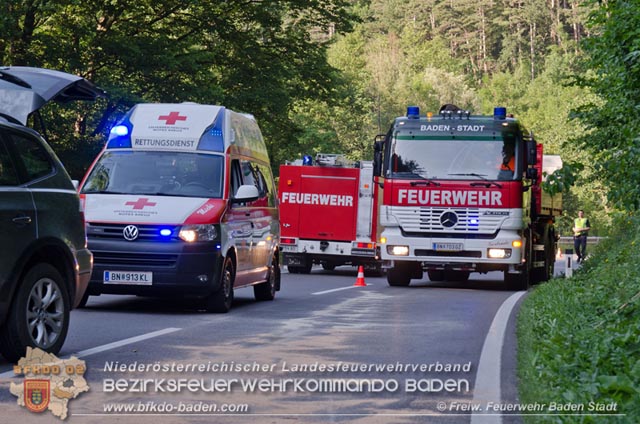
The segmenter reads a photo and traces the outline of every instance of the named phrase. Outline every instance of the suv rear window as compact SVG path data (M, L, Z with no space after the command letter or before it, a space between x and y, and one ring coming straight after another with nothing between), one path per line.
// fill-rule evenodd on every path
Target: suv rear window
M8 135L12 138L14 146L24 165L28 181L32 181L50 174L53 172L53 166L49 159L48 153L38 141L15 133L9 133Z
M18 185L19 183L16 172L8 152L4 144L3 140L0 140L0 185L7 186Z

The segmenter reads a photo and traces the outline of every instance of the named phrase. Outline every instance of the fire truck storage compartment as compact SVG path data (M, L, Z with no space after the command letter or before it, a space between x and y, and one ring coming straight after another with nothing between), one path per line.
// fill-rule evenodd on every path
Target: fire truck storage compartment
M298 237L302 239L309 239L339 241L351 241L356 239L357 208L359 181L359 168L349 168L295 166L281 167L280 183L281 197L281 222L288 224L282 230L282 237Z

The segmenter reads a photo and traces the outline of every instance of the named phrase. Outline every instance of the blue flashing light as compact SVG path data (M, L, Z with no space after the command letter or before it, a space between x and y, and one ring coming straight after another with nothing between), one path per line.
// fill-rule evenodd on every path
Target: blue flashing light
M225 110L223 107L219 112L213 124L205 130L199 141L198 150L212 151L217 152L224 152L224 143L223 126L225 114Z
M129 119L129 114L128 114L110 130L109 137L107 143L107 148L132 148L131 135L133 127Z
M166 237L171 236L172 232L172 230L167 228L164 228L160 230L160 235L164 237Z
M478 231L479 223L479 217L475 215L470 215L468 221L469 230L476 231Z
M420 110L418 106L408 106L407 109L407 118L412 119L419 119L419 116Z
M309 166L313 165L313 159L311 155L304 155L302 161L303 165L305 166Z
M506 107L495 107L494 110L494 119L505 119L507 114L507 112Z
M127 126L123 125L116 125L111 129L110 134L117 136L125 136L129 134L129 129Z

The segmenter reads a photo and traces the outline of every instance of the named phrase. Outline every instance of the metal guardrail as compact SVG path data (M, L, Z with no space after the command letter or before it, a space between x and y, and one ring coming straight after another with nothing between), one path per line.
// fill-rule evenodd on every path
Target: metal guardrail
M600 242L602 240L606 239L606 237L601 237L589 236L587 239L587 244L596 244ZM559 242L561 244L573 244L573 237L571 236L562 236L564 237L560 237Z

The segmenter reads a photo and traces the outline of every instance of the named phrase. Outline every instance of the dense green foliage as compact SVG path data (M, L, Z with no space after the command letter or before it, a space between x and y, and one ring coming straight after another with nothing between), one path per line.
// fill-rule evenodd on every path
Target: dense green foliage
M289 116L295 102L307 99L331 100L333 88L340 85L339 75L326 63L326 43L314 32L349 31L354 19L346 10L343 0L315 1L285 0L270 2L195 0L114 0L81 1L69 0L10 0L2 3L0 14L0 57L3 64L47 67L82 75L108 91L109 99L94 106L81 105L62 110L54 108L47 110L50 141L75 176L85 168L102 145L107 131L116 118L136 102L176 102L189 101L223 105L238 110L254 113L268 137L272 156L277 162L282 159L281 147L297 144L297 129ZM77 162L70 160L69 152L76 152Z
M590 70L579 76L579 82L584 86L588 86L597 96L597 100L579 109L578 116L588 129L589 133L580 139L581 146L597 163L596 168L602 179L609 187L608 195L616 206L626 209L640 209L640 125L640 41L639 33L640 23L640 6L637 1L606 1L592 13L589 22L594 29L594 36L584 41L584 47L588 53L585 57L585 68Z
M74 176L79 177L101 147L110 126L129 106L142 101L215 103L255 114L263 129L276 170L279 163L317 152L342 152L355 159L371 159L373 136L386 131L389 123L412 103L432 112L447 102L481 113L488 113L497 105L507 106L544 144L546 153L560 154L573 172L558 177L562 187L574 182L573 190L565 199L566 216L560 220L561 233L567 234L576 209L585 208L596 234L608 229L613 208L635 208L640 198L637 161L638 103L637 5L633 2L610 1L548 0L353 0L252 2L199 0L140 1L8 0L0 6L0 57L3 64L50 67L86 76L108 91L109 98L94 105L50 106L44 112L48 138Z
M596 251L570 279L556 279L536 288L525 300L518 319L519 364L521 403L569 403L580 404L617 402L617 412L627 416L605 419L598 417L597 422L636 423L640 414L640 272L637 265L640 261L640 217L630 216L616 220L618 230L609 238L598 245ZM574 417L562 417L562 422L596 422L594 418ZM539 416L529 422L544 422ZM548 418L548 422L559 422L557 418Z

